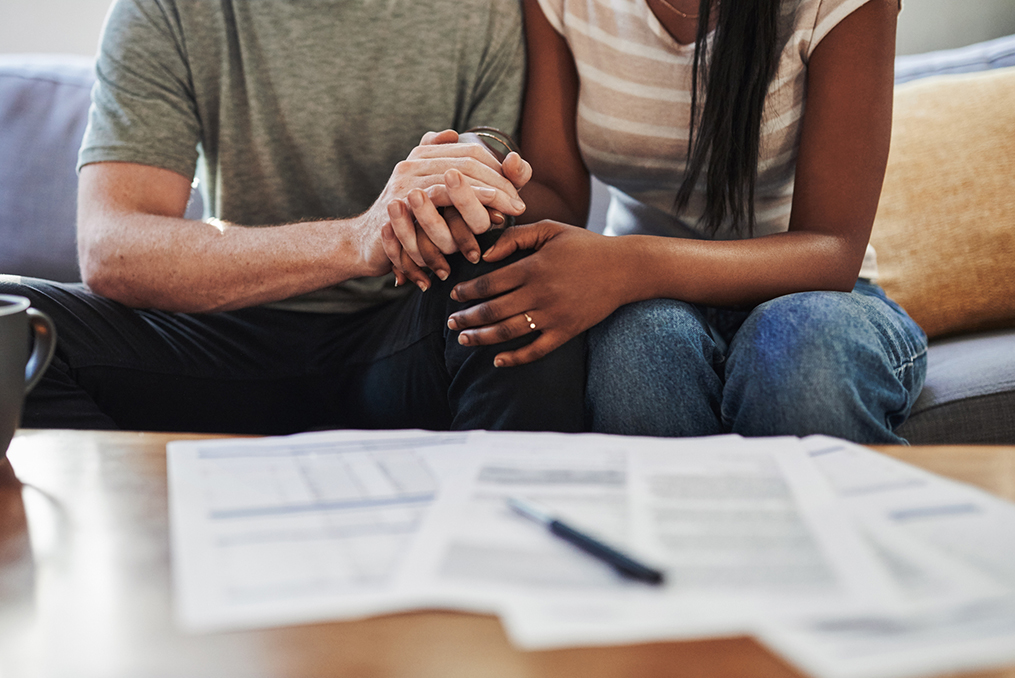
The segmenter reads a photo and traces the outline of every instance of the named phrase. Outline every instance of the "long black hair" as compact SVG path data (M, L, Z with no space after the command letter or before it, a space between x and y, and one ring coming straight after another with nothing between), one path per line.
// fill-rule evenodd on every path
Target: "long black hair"
M711 46L707 44L713 1L700 0L692 73L691 121L686 175L675 199L678 210L686 206L702 172L706 168L706 205L701 223L707 233L714 234L728 218L735 232L752 234L756 223L754 205L761 127L765 99L779 59L780 8L782 0L717 0L716 30Z

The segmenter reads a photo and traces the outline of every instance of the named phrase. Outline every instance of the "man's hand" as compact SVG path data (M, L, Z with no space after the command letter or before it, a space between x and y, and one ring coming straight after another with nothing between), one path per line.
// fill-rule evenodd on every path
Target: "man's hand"
M428 268L445 280L450 272L445 256L460 251L470 262L479 262L480 252L474 236L504 224L504 214L520 217L525 208L523 201L513 202L510 210L500 210L496 204L483 201L480 193L467 177L457 169L450 169L443 174L444 193L450 201L450 206L437 203L430 197L441 192L410 191L407 201L394 200L387 206L391 225L384 225L382 233L383 245L396 276L396 285L411 281L425 290L429 287L429 279L423 269ZM532 176L531 166L516 153L510 153L501 164L484 147L477 144L461 144L481 150L484 161L493 165L516 190L524 186ZM430 138L424 137L424 143L440 143L449 138L447 131ZM437 207L445 207L442 213Z
M429 276L420 266L415 263L396 235L390 222L382 228L382 243L387 256L392 263L391 267L396 279L396 287L411 281L425 291L431 286ZM445 207L440 215L457 241L466 241L460 249L474 264L479 261L480 253L474 235L462 217L454 207ZM421 226L415 224L416 247L424 262L424 266L429 268L442 280L446 280L450 274L450 268L443 254L431 240ZM494 211L490 218L495 228L504 225L504 217L498 212Z
M423 238L438 251L449 254L460 250L474 252L478 261L478 247L472 234L462 229L449 227L437 209L456 204L451 194L456 193L458 202L468 205L468 209L475 211L475 204L486 215L488 207L504 214L518 215L525 209L515 186L501 172L501 164L483 147L474 144L458 143L458 134L451 129L439 133L428 132L407 158L396 166L384 190L364 216L362 246L363 259L377 275L387 272L392 266L382 242L381 229L391 223L392 231L410 257L421 266L427 266L418 243ZM449 186L445 176L452 171L459 180L453 188ZM421 227L421 234L417 234L416 223L410 214L414 215ZM422 248L429 252L431 248L425 243Z

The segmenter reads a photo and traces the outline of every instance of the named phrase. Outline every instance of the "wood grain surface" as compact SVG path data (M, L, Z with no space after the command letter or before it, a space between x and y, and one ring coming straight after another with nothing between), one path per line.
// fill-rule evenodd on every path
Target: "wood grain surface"
M344 676L370 678L410 678L662 677L671 676L784 678L801 674L748 637L522 653L510 646L497 618L450 612L418 612L353 621L244 632L188 635L178 630L172 620L165 449L166 441L204 437L175 434L22 430L15 436L6 461L0 463L0 678L44 677L103 678L227 678ZM975 484L1007 499L1015 499L1015 447L960 447L884 448L877 449L935 472ZM965 676L1015 678L1014 668Z

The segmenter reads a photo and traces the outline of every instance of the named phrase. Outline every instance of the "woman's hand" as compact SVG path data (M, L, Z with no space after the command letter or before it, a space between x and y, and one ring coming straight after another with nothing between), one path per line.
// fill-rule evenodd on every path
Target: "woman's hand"
M451 330L460 330L459 343L470 346L500 343L533 332L540 335L526 347L496 355L496 366L521 365L538 359L605 318L626 301L624 294L626 267L616 265L615 257L620 244L619 240L553 221L543 221L535 224L509 228L483 256L486 261L498 261L521 249L535 249L535 253L501 269L456 286L451 297L458 301L486 300L474 306L451 315L447 324Z

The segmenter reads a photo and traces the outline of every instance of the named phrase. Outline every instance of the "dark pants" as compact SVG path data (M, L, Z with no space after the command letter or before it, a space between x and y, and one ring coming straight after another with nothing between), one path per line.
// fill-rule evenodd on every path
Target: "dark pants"
M453 285L504 264L469 264L461 255L448 258L453 273L447 282L435 279L425 294L416 289L400 300L353 314L315 314L257 307L222 313L184 314L132 309L87 291L86 287L22 278L20 283L0 282L0 293L25 296L55 321L58 337L56 356L43 379L26 400L22 421L24 427L280 434L323 428L401 428L582 431L586 349L581 335L537 362L518 367L494 368L493 359L498 352L528 343L536 334L491 347L471 348L458 345L456 333L447 329L447 316L464 306L449 297Z

